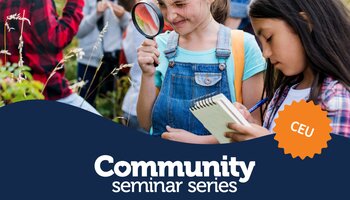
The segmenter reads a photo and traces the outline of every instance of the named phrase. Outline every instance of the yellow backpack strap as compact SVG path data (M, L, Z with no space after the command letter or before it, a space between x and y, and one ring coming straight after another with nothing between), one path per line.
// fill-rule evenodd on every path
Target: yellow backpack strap
M242 86L244 67L245 60L244 41L244 32L240 30L232 30L231 33L231 38L232 48L234 63L234 75L235 73L234 80L234 87L235 91L236 101L240 103L243 103L242 92Z

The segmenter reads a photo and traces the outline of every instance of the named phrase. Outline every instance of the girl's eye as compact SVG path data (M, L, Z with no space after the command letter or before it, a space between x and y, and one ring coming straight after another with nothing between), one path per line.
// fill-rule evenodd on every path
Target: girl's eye
M176 7L181 8L185 6L185 4L183 3L178 3L177 2Z
M165 7L165 3L162 1L157 1L157 3L159 7L164 8Z
M266 40L268 43L272 41L272 36L269 37L268 36Z

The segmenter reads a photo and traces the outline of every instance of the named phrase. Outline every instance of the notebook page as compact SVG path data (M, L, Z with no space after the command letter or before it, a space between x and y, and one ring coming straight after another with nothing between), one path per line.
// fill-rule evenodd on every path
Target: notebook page
M233 119L235 119L234 123L239 123L243 125L250 126L251 126L250 124L237 109L227 98L221 98L218 102L229 115L231 115Z
M220 143L229 143L230 139L224 136L225 132L232 132L232 130L226 127L228 123L239 123L244 125L251 126L234 106L223 94L219 94L209 98L199 101L195 103L197 109L191 111L210 133L215 136Z
M192 111L192 112L196 117L212 135L214 135L217 140L221 143L229 143L230 139L224 136L225 132L231 130L227 128L227 123L224 122L232 121L228 115L223 114L224 112L221 107L217 104L216 105L210 106L205 107L198 110Z

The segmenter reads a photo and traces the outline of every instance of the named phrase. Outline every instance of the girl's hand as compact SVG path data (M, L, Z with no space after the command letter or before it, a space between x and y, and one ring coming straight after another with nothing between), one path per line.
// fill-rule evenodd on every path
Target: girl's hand
M139 47L137 51L138 53L138 62L141 69L143 73L143 75L152 76L154 75L155 71L155 67L154 63L160 64L159 63L159 56L160 54L158 50L157 49L157 43L153 40L147 39L146 38L140 47Z
M101 1L97 2L97 9L96 7L97 14L101 15L102 14L103 14L108 7L109 6L108 2L104 1Z
M115 3L112 3L110 4L115 15L119 18L120 18L124 15L126 11L125 11L124 7L121 6Z
M209 141L211 140L206 140L209 138L205 138L208 136L199 136L192 133L184 130L182 129L176 129L169 126L166 126L167 132L165 132L160 136L164 139L165 139L178 142L196 144L206 144L213 143ZM214 144L216 142L218 141L214 140Z
M259 125L255 124L251 124L252 126L250 127L235 123L229 123L227 127L233 130L233 132L226 132L224 136L231 139L231 142L237 142L244 141L260 137L271 134L267 129Z
M251 123L258 124L257 121L253 118L251 114L246 107L243 104L236 102L234 103L233 104L243 116L247 121Z

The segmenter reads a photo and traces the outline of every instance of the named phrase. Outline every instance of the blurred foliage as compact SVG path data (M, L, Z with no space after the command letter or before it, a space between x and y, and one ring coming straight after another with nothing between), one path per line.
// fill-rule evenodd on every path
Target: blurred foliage
M116 85L116 91L107 93L107 95L103 96L97 96L95 102L97 110L105 117L111 119L116 122L120 122L121 121L120 117L122 116L122 110L121 110L123 99L130 85L129 81L127 77L117 78ZM69 59L65 64L66 76L68 80L72 83L76 82L77 76L77 59ZM61 16L66 0L55 0L58 13ZM76 48L78 45L78 41L75 37L72 42L65 50L65 55L72 49Z
M41 82L34 81L30 72L30 68L26 66L19 67L15 64L13 65L9 65L2 66L0 63L0 107L8 104L26 100L41 99L45 99L41 92L44 86Z
M343 0L344 3L345 1L345 3L348 7L349 9L350 7L350 0Z
M113 121L121 123L123 114L122 109L122 105L124 97L125 96L127 91L130 86L130 82L127 76L123 76L123 77L118 78L116 82L116 90L113 92L108 92L107 95L103 96L97 96L96 101L96 108L98 108L98 110L103 116L113 120Z

